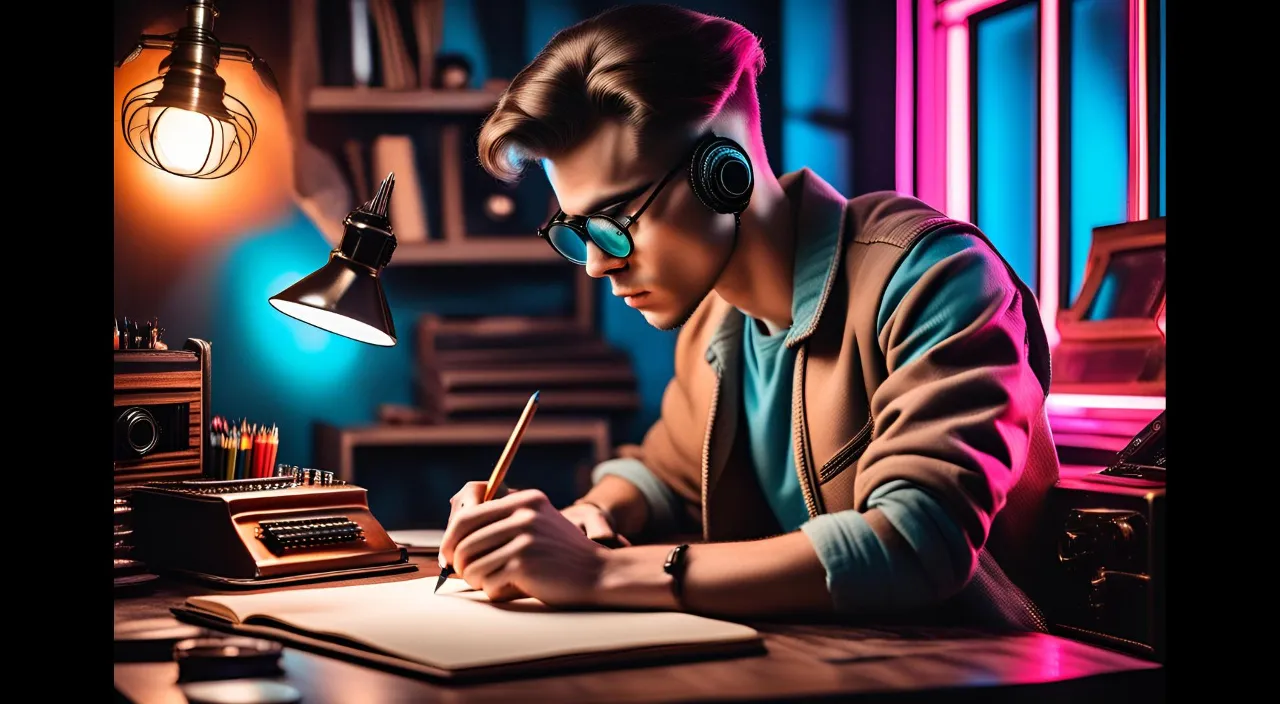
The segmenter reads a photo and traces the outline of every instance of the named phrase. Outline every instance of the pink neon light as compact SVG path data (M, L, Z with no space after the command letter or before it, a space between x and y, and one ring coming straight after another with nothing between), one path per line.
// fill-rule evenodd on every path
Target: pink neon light
M917 7L918 19L918 54L917 99L916 190L916 197L941 211L945 204L946 133L945 76L945 29L938 20L936 0L919 0Z
M1039 285L1038 298L1043 325L1051 349L1057 346L1060 339L1056 321L1059 308L1060 247L1059 122L1059 35L1058 0L1040 0L1040 184L1040 218Z
M896 88L895 139L895 186L898 193L911 196L915 193L913 165L914 159L913 145L914 137L914 60L915 44L913 37L912 0L897 0L896 29Z
M968 17L978 12L998 4L1005 0L948 0L940 4L940 21L947 26L966 22Z
M1129 5L1130 47L1130 111L1130 187L1129 220L1147 219L1149 212L1148 142L1147 117L1147 72L1146 29L1145 25L1146 9L1145 0L1131 0Z
M1049 409L1114 409L1137 410L1164 410L1166 406L1166 398L1162 396L1139 396L1083 394L1050 393L1047 398L1046 404Z
M946 192L946 215L957 220L970 221L969 196L970 192L969 173L970 156L969 131L969 103L968 28L965 24L951 25L946 31L947 63Z

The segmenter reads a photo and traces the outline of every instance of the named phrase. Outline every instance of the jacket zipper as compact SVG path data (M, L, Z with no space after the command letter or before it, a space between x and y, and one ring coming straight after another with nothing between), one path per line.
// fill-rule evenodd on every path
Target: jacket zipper
M793 376L793 418L800 422L793 422L793 449L797 474L810 518L818 517L819 512L809 469L806 436L807 421L804 410L804 398L803 389L806 349L803 344L797 351Z
M819 471L819 483L825 483L833 475L845 466L849 457L859 454L869 443L873 424L873 420L869 420L862 429L850 440L848 444L833 456Z
M716 381L713 390L702 454L701 481L701 507L704 541L710 542L708 500L708 493L711 445L712 435L718 407L718 403L722 382L721 372L718 367L715 371Z

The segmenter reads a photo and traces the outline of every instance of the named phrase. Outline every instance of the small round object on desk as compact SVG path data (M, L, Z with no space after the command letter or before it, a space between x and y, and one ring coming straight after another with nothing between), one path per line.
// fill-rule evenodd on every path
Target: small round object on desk
M170 662L173 657L173 646L180 641L204 636L208 633L206 629L181 622L171 616L139 619L117 623L115 627L114 646L114 657L117 662Z
M186 682L267 677L274 677L283 673L279 665L282 649L281 644L268 640L237 636L189 638L176 643L173 648L173 655L179 666L179 682Z
M241 679L237 680L194 682L179 685L190 704L293 704L301 701L301 693L295 688L285 683L260 679Z

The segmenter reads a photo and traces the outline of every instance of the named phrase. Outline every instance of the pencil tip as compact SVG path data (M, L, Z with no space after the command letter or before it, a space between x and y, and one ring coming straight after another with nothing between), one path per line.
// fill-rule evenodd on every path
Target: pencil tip
M536 390L532 396L531 400L534 402L537 402L539 397L540 391L541 390Z

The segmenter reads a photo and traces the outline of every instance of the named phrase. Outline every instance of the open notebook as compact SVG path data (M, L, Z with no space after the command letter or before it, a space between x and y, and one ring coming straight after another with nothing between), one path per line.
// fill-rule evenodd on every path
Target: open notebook
M400 546L405 548L409 554L437 555L443 538L444 530L418 529L409 529L405 530L387 530L389 537Z
M433 595L434 577L391 582L256 593L189 597L174 613L185 620L276 640L370 664L452 680L537 674L569 668L632 664L657 660L719 657L764 652L760 633L743 625L677 612L562 611L552 609L532 598L497 604L459 579L451 579Z

